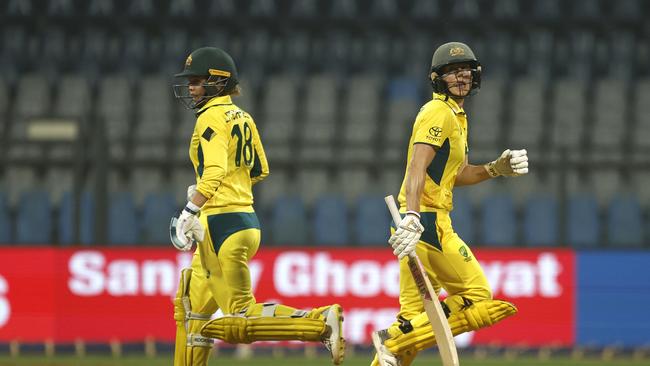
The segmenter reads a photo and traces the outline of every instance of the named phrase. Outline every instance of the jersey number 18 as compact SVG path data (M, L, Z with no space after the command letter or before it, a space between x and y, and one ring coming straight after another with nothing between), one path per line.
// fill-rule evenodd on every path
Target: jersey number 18
M231 133L231 137L236 135L237 139L237 148L235 160L235 165L240 168L241 164L242 155L243 155L244 161L244 165L248 167L252 167L253 157L252 136L252 132L247 122L243 122L243 135L239 124L235 124L232 129Z

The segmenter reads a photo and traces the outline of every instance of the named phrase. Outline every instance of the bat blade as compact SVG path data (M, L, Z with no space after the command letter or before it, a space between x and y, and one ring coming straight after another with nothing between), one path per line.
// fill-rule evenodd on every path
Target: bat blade
M416 253L412 252L408 257L408 267L413 277L423 302L424 308L435 335L443 366L459 366L459 360L453 336L443 309L426 273L423 266ZM401 220L401 217L393 196L385 196L385 200L395 224L397 226Z

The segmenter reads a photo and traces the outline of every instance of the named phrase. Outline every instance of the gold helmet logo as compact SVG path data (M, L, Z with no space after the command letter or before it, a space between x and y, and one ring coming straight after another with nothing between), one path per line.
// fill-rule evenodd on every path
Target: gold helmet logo
M450 56L454 57L459 56L465 55L465 52L463 48L459 47L452 47L450 50Z
M193 56L189 55L186 60L185 63L185 67L187 67L191 66L192 61L192 57Z

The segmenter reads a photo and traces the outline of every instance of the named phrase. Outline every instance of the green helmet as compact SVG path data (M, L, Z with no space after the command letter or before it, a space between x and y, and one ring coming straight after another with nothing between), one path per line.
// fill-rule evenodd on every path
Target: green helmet
M432 59L430 73L434 72L438 75L431 80L435 92L450 95L446 83L442 78L442 70L445 66L462 63L466 63L470 65L472 76L472 84L470 92L480 89L481 79L481 66L478 60L469 46L460 42L449 42L438 47L434 53Z
M209 100L217 96L226 95L235 88L238 83L238 77L236 67L234 62L230 55L221 49L214 47L204 47L195 50L187 57L183 71L174 75L176 77L204 77L208 80L202 85L206 91L205 95L199 101L193 101L192 97L189 93L187 84L178 84L174 85L174 93L176 97L181 100L190 108L199 108Z

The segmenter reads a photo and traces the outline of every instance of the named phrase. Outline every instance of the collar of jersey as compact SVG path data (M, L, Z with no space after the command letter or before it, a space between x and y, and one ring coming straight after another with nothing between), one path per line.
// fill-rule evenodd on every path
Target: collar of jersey
M211 99L196 112L197 115L202 113L204 111L209 108L217 105L221 105L232 104L232 101L230 95L227 95L223 96L215 97Z
M433 96L433 100L437 99L442 101L450 107L455 114L465 114L465 113L464 109L457 104L455 100L448 96L444 94L436 93L434 91Z

